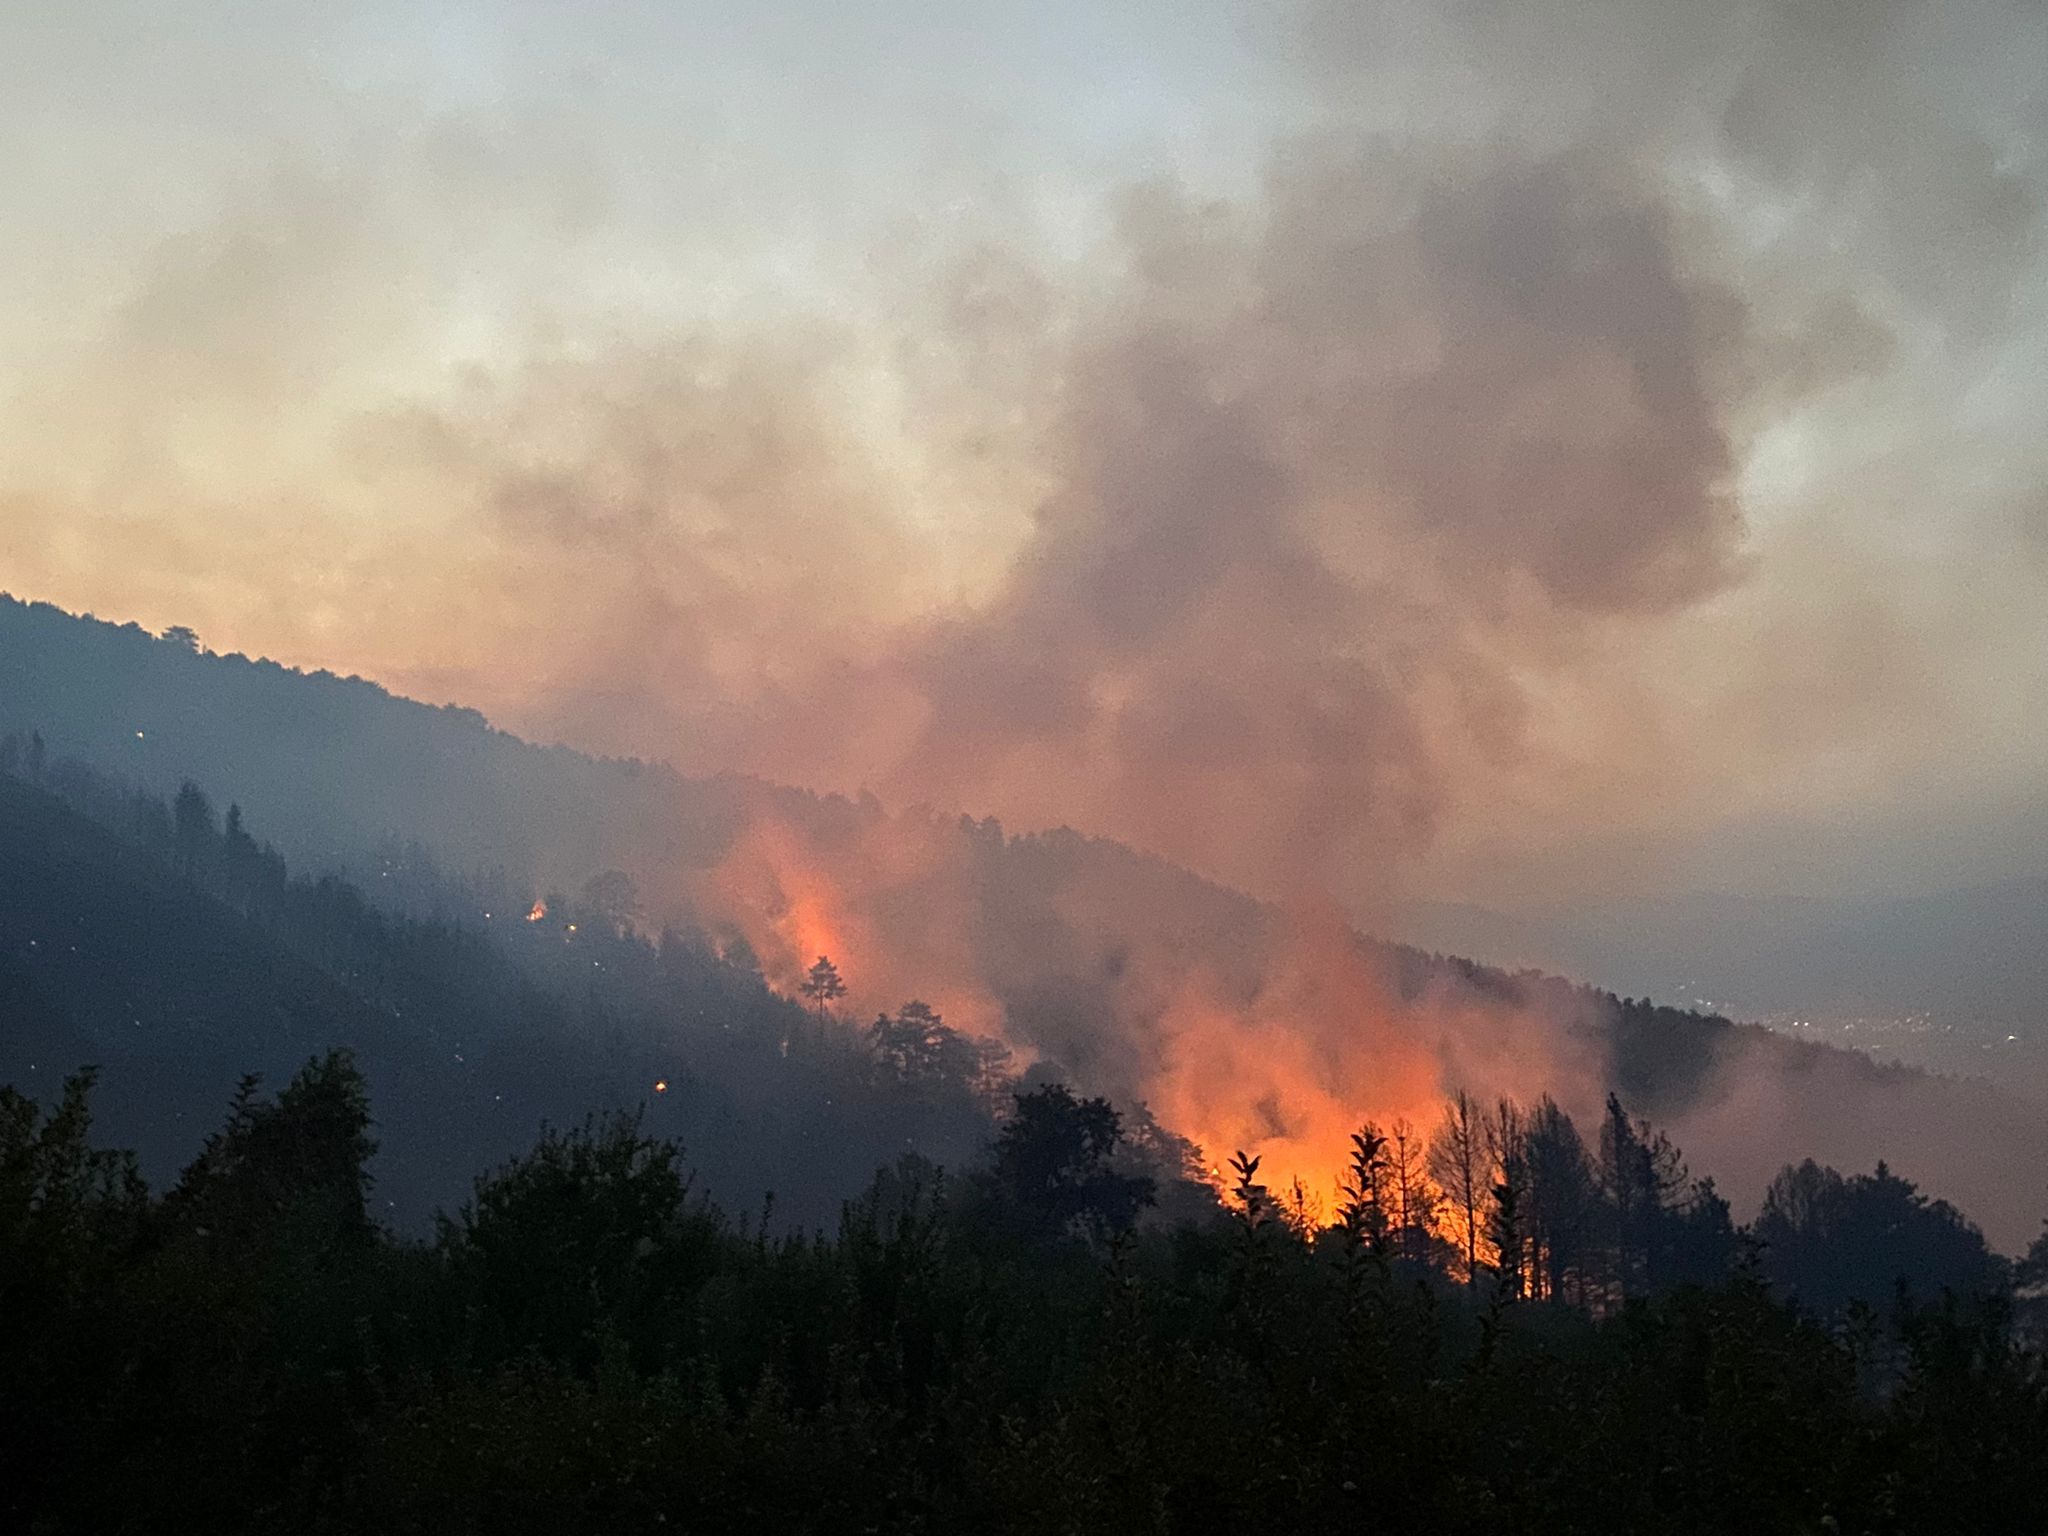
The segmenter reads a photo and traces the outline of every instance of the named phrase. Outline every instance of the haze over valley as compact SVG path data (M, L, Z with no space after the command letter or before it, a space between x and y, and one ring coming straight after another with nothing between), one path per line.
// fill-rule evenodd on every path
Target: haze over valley
M284 3L0 0L0 1290L0 1531L1008 1533L2026 1532L2048 1502L2048 370L2048 7L2036 0L955 0Z

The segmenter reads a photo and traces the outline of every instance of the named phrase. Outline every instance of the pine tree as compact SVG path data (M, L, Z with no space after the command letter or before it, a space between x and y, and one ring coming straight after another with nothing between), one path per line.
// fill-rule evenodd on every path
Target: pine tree
M1348 1173L1341 1190L1345 1199L1339 1213L1348 1253L1377 1259L1384 1256L1389 1224L1384 1197L1386 1178L1385 1152L1387 1139L1371 1121L1351 1136L1352 1152Z
M845 996L847 989L837 969L829 958L821 954L808 972L799 990L802 996L812 1003L821 1018L827 1015L830 1004Z
M1501 1295L1518 1300L1525 1292L1524 1278L1528 1259L1524 1207L1528 1184L1525 1133L1520 1109L1512 1101L1502 1097L1483 1125L1484 1139L1495 1176L1491 1188L1491 1203L1486 1236L1491 1247Z
M1583 1286L1588 1239L1594 1235L1600 1207L1595 1174L1581 1138L1569 1115L1546 1094L1532 1112L1523 1141L1528 1195L1524 1208L1525 1226L1543 1298L1564 1299L1568 1286Z
M1392 1126L1389 1141L1388 1175L1393 1207L1392 1215L1395 1252L1401 1257L1413 1261L1427 1258L1434 1225L1435 1198L1426 1173L1424 1144L1408 1121L1399 1118Z
M201 863L217 836L212 807L205 793L189 780L181 785L173 806L174 833L180 870L188 879L196 877Z

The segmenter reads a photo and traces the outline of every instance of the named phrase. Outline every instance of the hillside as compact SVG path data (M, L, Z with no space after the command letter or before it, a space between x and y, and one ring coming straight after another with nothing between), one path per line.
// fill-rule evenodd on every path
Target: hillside
M50 747L166 796L188 777L234 803L300 868L347 870L380 908L470 929L504 924L506 906L536 892L573 892L606 870L623 874L639 930L699 933L702 952L739 954L786 996L821 949L842 963L855 1018L923 997L969 1034L1006 1040L1022 1063L1153 1110L1164 1125L1217 1147L1261 1148L1275 1167L1333 1167L1360 1113L1423 1120L1452 1085L1486 1097L1551 1092L1576 1114L1593 1115L1610 1085L1671 1125L1698 1165L1735 1190L1758 1190L1781 1163L1808 1155L1855 1168L1883 1158L1971 1210L2001 1242L2022 1244L2039 1223L2040 1191L2012 1169L2048 1162L2048 1138L2033 1116L1988 1088L1878 1068L1861 1056L1793 1043L1724 1019L1638 1005L1543 975L1508 972L1359 938L1324 910L1274 910L1119 845L1065 831L1012 837L993 823L818 795L741 778L688 779L661 765L602 760L499 733L472 712L404 701L369 683L221 656L49 608L0 601L0 730L41 730ZM461 880L415 891L398 853L411 840ZM592 1081L598 1102L641 1093L659 1064L640 1062ZM572 1074L550 1070L533 1106L573 1115Z
M742 1209L774 1190L786 1220L828 1224L874 1169L907 1150L958 1163L976 1152L989 1131L982 1106L952 1086L908 1088L874 1076L856 1034L818 1021L682 936L651 944L568 909L555 921L484 931L382 914L344 881L290 879L282 861L226 827L195 840L174 833L171 808L70 765L54 765L41 788L0 772L0 1078L48 1100L79 1066L97 1066L94 1118L108 1137L136 1150L145 1174L161 1183L192 1158L246 1072L280 1085L310 1058L338 1045L355 1053L378 1103L375 1209L383 1220L413 1231L466 1197L472 1177L529 1144L542 1123L570 1125L611 1109L640 1110L652 1131L687 1138L701 1177Z

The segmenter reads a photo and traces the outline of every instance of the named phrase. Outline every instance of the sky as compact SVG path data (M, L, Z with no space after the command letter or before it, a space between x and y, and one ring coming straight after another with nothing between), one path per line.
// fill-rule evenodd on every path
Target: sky
M1675 888L1866 896L2040 872L2048 806L2048 541L2047 8L2032 0L1434 3L676 4L0 5L0 588L465 705L534 738L1122 837L1267 896L1327 890L1361 918L1410 899L1587 905Z

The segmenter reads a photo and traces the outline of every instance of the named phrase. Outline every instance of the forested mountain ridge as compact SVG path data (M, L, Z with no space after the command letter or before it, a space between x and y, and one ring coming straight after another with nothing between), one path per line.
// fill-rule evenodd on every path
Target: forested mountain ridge
M100 1089L104 1122L154 1168L174 1167L192 1152L223 1091L244 1071L289 1073L312 1051L370 1036L376 1013L312 966L282 950L183 883L161 878L126 841L18 777L0 772L0 1034L0 1077L52 1093L68 1072L86 1063L113 1063Z
M470 711L414 704L363 680L302 673L34 605L0 599L0 731L42 731L52 757L74 757L166 800L188 779L241 810L301 870L346 870L376 909L526 942L510 904L617 869L639 884L650 935L671 924L686 942L645 941L662 955L730 951L732 903L778 912L795 898L779 870L735 862L764 823L860 898L864 938L901 961L882 975L856 954L853 980L881 1010L923 995L949 1012L945 989L964 974L1001 1014L1001 1030L1048 1071L1131 1106L1145 1099L1164 1038L1156 997L1130 998L1161 955L1202 968L1226 999L1266 996L1282 914L1156 859L1068 831L1008 837L995 824L824 796L735 777L690 779L666 767L525 744ZM1726 1020L1620 1000L1552 977L1505 971L1351 936L1341 941L1365 960L1391 1009L1425 1011L1446 1000L1466 1031L1457 1050L1483 1063L1497 1033L1536 1016L1581 1088L1575 1111L1590 1114L1608 1087L1667 1123L1730 1190L1759 1190L1781 1164L1807 1157L1863 1168L1883 1158L1967 1207L2011 1248L2024 1244L2038 1220L2038 1180L2015 1178L2015 1168L2048 1166L2048 1137L2035 1114L1988 1089L1879 1068L1860 1056L1796 1043ZM593 971L567 993L575 1007L663 1016L657 985L621 1004L609 972ZM630 1102L667 1065L625 1055L600 1102ZM416 838L457 882L420 885L404 845ZM733 881L722 911L704 901L710 877Z
M1743 1080L1804 1107L1848 1097L1918 1113L1964 1087L1560 981L1348 938L1386 979L1392 1005L1566 1020L1619 1090L1580 1122L1547 1091L1480 1104L1458 1093L1431 1126L1359 1122L1334 1204L1274 1183L1241 1152L1213 1188L1141 1106L1076 1093L911 999L864 1026L824 957L781 996L738 936L650 920L617 870L560 890L499 870L463 875L388 840L352 879L294 872L260 823L188 779L166 794L59 753L38 729L0 731L0 1524L31 1530L408 1531L1348 1531L1371 1519L1445 1531L1778 1529L1889 1532L2024 1530L2048 1444L2048 1378L2039 1355L2048 1240L2010 1263L1962 1213L1881 1164L1864 1174L1784 1158L1751 1224L1643 1111L1707 1105L1734 1058L1771 1069ZM981 908L990 921L1027 922L1050 890L1099 915L1142 859L1074 836L1013 840L971 824L958 835L1011 878ZM1162 867L1152 889L1190 888L1188 934L1227 957L1272 914ZM1094 999L1073 975L1015 1004L1082 1028ZM824 818L872 818L869 808L818 800ZM1040 955L1077 942L1073 927L1039 935ZM119 1147L139 1144L154 1193Z
M690 1138L699 1170L739 1205L776 1191L788 1220L828 1222L874 1166L908 1150L956 1161L986 1139L987 1107L959 1084L893 1082L870 1061L864 1035L772 994L756 973L680 933L644 940L559 897L555 919L494 930L388 913L333 876L301 880L242 827L238 806L220 818L194 785L168 804L71 763L38 763L35 783L20 776L19 737L0 744L0 1079L47 1098L72 1070L96 1066L99 1122L159 1181L184 1164L243 1073L282 1082L310 1055L339 1046L354 1050L380 1103L377 1215L409 1229L460 1200L474 1174L528 1143L542 1121L569 1125L592 1113L645 1105L655 1124Z

